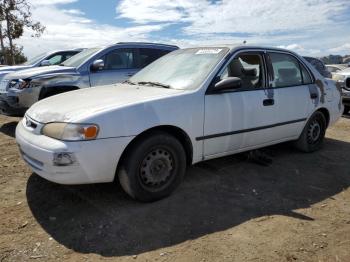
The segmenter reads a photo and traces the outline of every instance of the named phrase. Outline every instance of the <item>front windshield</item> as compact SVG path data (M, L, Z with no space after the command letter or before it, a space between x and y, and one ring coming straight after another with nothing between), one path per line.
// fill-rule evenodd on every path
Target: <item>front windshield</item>
M89 48L73 56L62 63L59 65L70 67L77 67L79 66L94 54L100 51L102 49L100 48Z
M170 88L185 90L197 88L205 79L211 71L227 53L230 50L227 48L192 48L188 49L183 49L172 52L162 57L140 71L131 78L129 82L142 84L149 83L154 83L169 87Z
M46 55L46 53L41 53L41 54L34 57L30 59L26 62L21 65L31 65L35 64L45 57Z

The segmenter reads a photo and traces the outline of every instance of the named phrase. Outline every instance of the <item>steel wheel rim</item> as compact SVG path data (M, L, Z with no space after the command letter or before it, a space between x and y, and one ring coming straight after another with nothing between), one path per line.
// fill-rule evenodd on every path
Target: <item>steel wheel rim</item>
M322 126L320 122L315 119L310 123L307 134L307 140L309 144L315 144L320 140L322 131Z
M174 158L170 151L166 149L162 148L157 148L152 150L146 155L142 161L139 169L139 173L140 179L142 186L148 189L154 190L158 190L168 185L172 179L173 175L174 167Z

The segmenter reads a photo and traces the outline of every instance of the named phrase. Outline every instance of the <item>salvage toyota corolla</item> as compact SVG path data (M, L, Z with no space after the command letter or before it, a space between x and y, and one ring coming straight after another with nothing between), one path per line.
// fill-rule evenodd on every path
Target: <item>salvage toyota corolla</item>
M63 184L77 184L111 182L117 178L125 191L133 198L143 201L152 201L168 196L180 183L185 173L187 165L214 158L263 147L281 142L294 140L297 147L305 152L311 152L320 148L324 139L326 128L339 118L343 110L340 91L331 80L325 79L303 58L292 52L281 49L243 46L239 47L218 47L182 49L168 54L146 67L125 83L75 91L51 97L38 102L30 108L16 130L16 138L23 158L37 174L51 181Z

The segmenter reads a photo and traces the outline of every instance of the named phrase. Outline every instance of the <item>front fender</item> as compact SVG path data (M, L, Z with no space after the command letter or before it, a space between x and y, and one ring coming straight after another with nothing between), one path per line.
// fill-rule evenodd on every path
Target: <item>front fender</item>
M29 88L21 90L20 92L16 92L16 97L17 95L19 101L19 105L22 107L28 108L41 99L44 98L47 93L53 89L56 89L60 87L65 87L63 88L72 87L76 87L81 88L88 87L88 77L84 82L84 78L79 74L49 74L51 75L46 75L39 77L35 77L30 79L31 83Z

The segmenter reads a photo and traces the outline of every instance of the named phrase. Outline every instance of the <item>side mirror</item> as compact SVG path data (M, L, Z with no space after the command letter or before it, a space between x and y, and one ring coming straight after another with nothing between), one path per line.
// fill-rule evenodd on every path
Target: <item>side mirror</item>
M49 60L43 60L40 64L40 66L50 66L51 64Z
M230 89L236 89L241 88L242 84L242 80L240 78L236 77L229 77L227 78L222 80L215 84L214 89L216 91L220 91Z
M94 71L102 70L104 67L104 61L101 59L97 59L99 60L95 60L91 65L91 70Z

